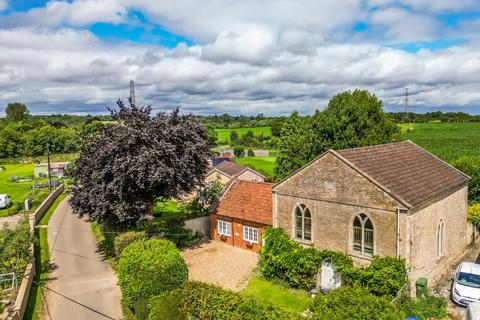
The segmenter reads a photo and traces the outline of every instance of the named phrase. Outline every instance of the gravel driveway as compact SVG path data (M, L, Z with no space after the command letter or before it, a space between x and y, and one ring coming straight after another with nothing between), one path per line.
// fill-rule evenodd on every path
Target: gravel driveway
M208 241L197 246L196 248L184 250L182 254L189 268L189 279L218 285L226 289L237 291L241 291L247 284L250 275L253 269L257 266L258 258L258 254L250 251L244 250L216 241Z

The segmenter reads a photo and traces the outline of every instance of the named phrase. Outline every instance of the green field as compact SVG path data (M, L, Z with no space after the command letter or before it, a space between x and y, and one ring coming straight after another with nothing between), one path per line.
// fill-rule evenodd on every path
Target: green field
M270 127L255 127L253 128L248 128L226 129L215 129L215 131L219 140L225 140L229 141L230 139L230 134L232 131L236 131L239 136L245 135L250 129L254 134L254 135L258 135L262 134L267 136L271 136L271 131Z
M480 160L480 122L460 123L443 123L435 122L433 123L421 123L415 124L413 132L407 132L408 124L399 124L402 131L400 137L401 140L411 140L433 154L450 163L462 156L471 156L476 157ZM236 158L235 161L239 163L250 167L264 174L269 178L273 177L273 171L276 157L254 157Z
M448 162L452 162L464 155L469 156L480 157L480 122L460 123L441 123L436 122L432 123L421 123L415 124L413 132L406 132L407 124L401 124L402 132L401 136L403 140L411 140L435 155Z
M6 171L0 171L0 194L8 194L12 199L12 201L18 202L22 202L28 195L32 191L32 187L33 181L25 182L9 182L11 176L24 177L31 177L33 180L34 168L35 164L31 163L27 164L18 164L4 165Z
M273 170L275 163L276 157L268 156L270 157L251 157L235 158L235 162L250 167L266 176L266 177L271 179L273 176Z

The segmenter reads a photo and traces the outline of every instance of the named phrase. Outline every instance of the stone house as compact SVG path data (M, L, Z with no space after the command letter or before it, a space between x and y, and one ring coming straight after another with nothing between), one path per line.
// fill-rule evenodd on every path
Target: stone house
M243 249L252 250L256 252L260 250L262 243L262 237L267 227L272 225L272 184L261 182L246 181L235 179L228 184L220 195L218 200L212 207L210 216L211 222L211 238Z
M387 256L397 256L405 259L411 285L420 277L426 277L432 285L462 254L470 239L467 230L467 185L469 177L410 141L337 151L329 150L294 173L273 186L273 227L283 227L293 239L307 246L338 251L352 256L357 263L368 263L374 255Z
M212 169L207 173L206 178L206 182L209 183L215 181L219 181L225 185L227 184L234 178L241 180L247 181L264 182L265 177L261 174L254 170L250 168L236 163L232 161L222 161L217 165L212 167Z
M66 171L70 169L73 165L71 162L51 162L50 165L50 175L54 177L64 178ZM48 163L39 163L41 164L37 164L34 168L34 177L37 178L43 178L48 176Z

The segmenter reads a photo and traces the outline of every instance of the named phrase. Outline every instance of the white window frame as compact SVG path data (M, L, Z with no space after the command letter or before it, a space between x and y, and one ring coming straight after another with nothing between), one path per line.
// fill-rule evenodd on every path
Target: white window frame
M217 222L217 230L220 235L227 236L231 237L231 229L232 225L231 222L223 220L218 219Z
M243 237L245 241L258 244L258 228L256 228L248 226L244 226L243 231ZM248 238L251 234L252 238ZM246 236L249 235L248 237Z

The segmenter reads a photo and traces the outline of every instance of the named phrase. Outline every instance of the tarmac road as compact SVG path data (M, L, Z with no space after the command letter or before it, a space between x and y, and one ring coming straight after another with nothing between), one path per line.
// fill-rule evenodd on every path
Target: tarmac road
M121 293L117 283L117 278L114 272L98 251L96 241L89 222L84 218L82 219L72 213L72 209L65 198L57 207L48 224L48 239L51 257L50 261L53 270L50 274L50 279L47 286L57 293L47 290L47 303L44 319L63 320L91 320L122 319L121 302Z

